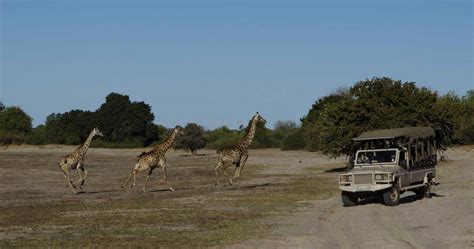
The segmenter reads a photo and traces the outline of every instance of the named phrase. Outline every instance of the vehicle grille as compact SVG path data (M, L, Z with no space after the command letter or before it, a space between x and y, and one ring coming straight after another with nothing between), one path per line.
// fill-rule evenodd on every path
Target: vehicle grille
M355 174L354 177L354 184L371 184L372 182L372 174Z

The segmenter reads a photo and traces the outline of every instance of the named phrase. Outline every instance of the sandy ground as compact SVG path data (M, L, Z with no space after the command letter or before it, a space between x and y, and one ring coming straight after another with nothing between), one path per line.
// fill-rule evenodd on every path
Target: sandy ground
M276 225L269 237L256 239L228 247L235 248L247 247L252 248L461 248L474 248L474 176L474 150L471 146L450 150L445 153L448 161L438 164L438 179L442 184L433 188L434 196L429 199L418 200L414 197L412 192L403 193L400 206L391 207L385 206L376 199L364 201L361 205L354 207L342 207L339 195L323 201L313 201L309 207L300 208L297 212L285 217L276 218L268 222ZM271 170L285 170L280 167L276 167Z
M270 227L262 238L256 238L225 246L231 248L465 248L474 247L473 185L474 155L474 147L463 147L445 152L448 160L438 165L438 179L442 184L434 188L435 197L428 199L416 200L411 192L403 194L400 206L386 207L376 199L365 201L359 206L347 208L342 207L337 190L329 199L308 201L287 207L289 211L287 215L279 215L261 220ZM64 178L57 165L57 160L63 155L72 151L73 147L48 145L43 147L13 147L0 151L0 207L8 211L13 207L22 207L53 202L66 203L70 202L99 203L117 199L126 199L140 194L144 173L138 179L138 189L123 190L119 187L123 182L133 166L136 156L142 149L119 150L101 149L90 149L87 156L87 169L90 173L84 189L86 194L74 195L64 187ZM327 180L337 189L337 174L343 165L342 159L330 159L321 154L300 151L294 152L284 152L276 150L251 150L248 167L258 165L262 167L251 177L245 177L237 186L217 191L241 191L249 194L256 187L261 187L262 191L271 184L291 184L291 179L296 176L320 176ZM152 199L173 195L181 198L178 193L211 192L211 196L219 193L212 194L214 151L202 151L199 156L191 156L181 151L169 151L168 158L170 180L177 191L173 193L162 191L166 187L150 184ZM18 232L27 229L11 227L0 231L0 240L18 240ZM161 171L155 170L154 177L160 175Z

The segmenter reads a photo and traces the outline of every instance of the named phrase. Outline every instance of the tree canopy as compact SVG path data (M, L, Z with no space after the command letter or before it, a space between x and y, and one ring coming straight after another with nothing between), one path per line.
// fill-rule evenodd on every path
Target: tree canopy
M322 98L315 103L307 116L302 119L304 129L309 138L313 140L310 149L315 150L319 149L332 156L349 155L354 152L355 146L352 139L364 131L413 126L429 126L435 129L439 146L444 148L450 144L453 133L453 119L452 115L437 108L438 94L424 87L418 88L414 82L403 82L385 78L376 78L360 81L350 88Z
M4 107L3 105L3 110L0 111L0 143L5 144L10 144L15 143L19 144L23 143L26 135L28 133L32 130L32 118L28 115L19 107Z
M185 126L184 130L184 134L178 137L174 147L178 149L183 149L187 151L189 151L194 154L198 151L197 150L201 149L205 147L207 143L207 141L204 136L204 128L201 126L197 124L193 123L190 123Z
M74 110L61 114L52 114L47 117L46 124L46 135L48 142L56 143L77 144L84 140L94 127L98 127L105 135L93 143L101 143L109 144L118 143L127 144L131 147L137 147L146 146L159 139L160 134L162 134L163 129L153 123L154 116L149 105L143 102L135 102L130 101L129 96L116 93L110 93L106 98L105 103L102 104L99 109L93 112L78 110Z

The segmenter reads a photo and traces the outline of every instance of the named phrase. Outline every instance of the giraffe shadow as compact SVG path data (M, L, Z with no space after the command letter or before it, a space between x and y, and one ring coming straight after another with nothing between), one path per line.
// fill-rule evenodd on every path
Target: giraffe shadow
M166 189L157 189L149 191L147 191L151 193L156 192L171 192L170 190L165 188ZM192 190L196 188L186 187L182 187L184 188L175 188L175 191L184 190Z
M199 157L208 156L211 154L206 153L203 153L199 154L190 154L192 155L188 154L180 155L180 157Z
M264 183L262 184L255 184L242 186L242 188L248 188L252 189L253 188L257 188L269 186L272 184L270 183Z
M84 191L77 193L80 194L95 194L106 193L117 192L120 190L116 189L109 189L111 190L106 190L94 191L90 191L86 192Z

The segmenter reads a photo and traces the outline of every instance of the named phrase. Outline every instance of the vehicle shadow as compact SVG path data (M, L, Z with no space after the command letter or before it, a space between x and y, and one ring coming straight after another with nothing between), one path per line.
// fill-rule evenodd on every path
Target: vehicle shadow
M358 203L359 206L363 205L374 204L383 204L383 198L380 196L373 196L360 200ZM406 204L421 200L416 194L408 194L410 195L406 195L400 198L399 204ZM435 197L445 197L444 195L440 195L432 192L430 198Z
M346 172L349 168L345 166L343 167L335 168L326 170L323 172L328 173L333 173Z

